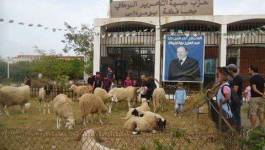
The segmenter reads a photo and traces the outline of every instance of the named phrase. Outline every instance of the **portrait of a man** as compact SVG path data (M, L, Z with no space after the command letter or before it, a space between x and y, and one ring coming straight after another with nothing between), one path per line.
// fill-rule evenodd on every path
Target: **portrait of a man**
M187 48L183 46L176 48L176 58L171 61L169 65L168 74L168 80L187 81L199 81L200 79L200 69L199 64L197 60L188 56L188 54L189 52Z

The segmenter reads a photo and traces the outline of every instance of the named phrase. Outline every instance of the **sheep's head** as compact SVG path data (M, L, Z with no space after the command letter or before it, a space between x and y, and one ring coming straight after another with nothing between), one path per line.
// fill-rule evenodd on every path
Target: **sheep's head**
M139 117L143 117L143 113L139 112L138 110L134 108L131 114L131 115Z
M31 106L31 103L26 103L24 106L25 110L29 110Z
M108 93L107 94L107 98L106 98L108 102L111 102L112 101L112 97L114 97Z
M113 95L112 97L111 95L111 100L112 102L116 102L117 104L118 100L117 96Z
M73 119L67 119L65 126L65 128L72 129L73 129L73 128L75 124L75 120Z
M76 88L76 85L74 84L73 83L69 89L72 90Z
M157 125L157 130L162 131L166 128L166 120L162 118L157 118L157 123L156 121Z
M146 98L142 98L141 101L143 103L147 103L147 99Z
M139 111L138 113L137 109L133 109L132 113L130 113L134 116L139 116Z

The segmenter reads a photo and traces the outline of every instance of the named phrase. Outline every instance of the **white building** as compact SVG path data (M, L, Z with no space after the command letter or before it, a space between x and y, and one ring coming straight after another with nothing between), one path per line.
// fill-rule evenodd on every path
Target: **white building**
M114 70L118 80L123 80L126 74L130 73L134 78L138 78L142 74L146 74L153 75L156 79L161 80L162 71L163 47L163 35L168 34L184 33L193 34L204 34L206 39L205 56L205 60L211 60L215 65L207 69L209 70L215 70L215 66L224 66L228 63L234 63L240 66L242 74L247 76L247 69L249 64L257 64L264 75L265 73L265 66L261 64L265 63L265 15L231 15L227 16L217 15L213 15L213 8L212 0L207 0L200 5L207 4L211 5L196 9L189 9L189 11L179 13L178 10L171 6L188 4L193 5L190 1L180 3L172 2L162 1L158 4L159 0L150 1L152 0L132 0L130 1L115 1L110 4L110 18L96 18L94 24L96 32L95 38L94 57L94 73L98 71L105 72L107 66L111 66ZM205 81L213 79L214 75L211 71L207 72L206 68L205 77ZM162 10L172 10L171 14ZM152 9L152 7L158 8L158 11ZM204 9L208 9L208 12L204 12ZM186 9L183 5L181 8ZM181 15L174 15L176 13ZM186 6L189 8L192 6ZM185 13L189 13L187 16Z

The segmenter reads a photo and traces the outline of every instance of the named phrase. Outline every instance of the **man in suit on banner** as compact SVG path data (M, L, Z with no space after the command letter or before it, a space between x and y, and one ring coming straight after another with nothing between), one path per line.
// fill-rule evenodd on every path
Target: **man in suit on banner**
M198 61L192 58L188 57L188 50L184 47L178 47L177 50L177 58L172 60L169 67L168 76L168 80L187 81L200 81L200 70Z

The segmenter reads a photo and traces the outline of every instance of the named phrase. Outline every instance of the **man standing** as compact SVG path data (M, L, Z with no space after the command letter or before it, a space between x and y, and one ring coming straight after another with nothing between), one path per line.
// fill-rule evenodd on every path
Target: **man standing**
M231 64L227 66L228 71L232 78L232 79L230 83L231 91L231 108L235 122L236 128L239 130L241 127L241 109L243 98L242 100L243 82L242 78L239 74L239 71L237 66L233 64Z
M93 88L94 90L98 87L103 88L103 82L102 77L100 72L96 72L96 76L93 84Z
M111 67L108 67L107 70L107 74L106 75L109 80L113 81L114 77L114 75L113 71Z
M188 57L188 50L184 47L180 47L178 48L177 49L177 58L172 60L169 66L168 76L168 80L189 81L199 81L200 79L200 70L198 61L192 58Z
M252 129L256 127L257 117L259 117L259 126L264 126L264 104L265 100L264 89L264 78L259 74L258 73L258 67L255 65L251 65L249 68L249 72L252 76L250 79L251 92L250 109L250 117Z

